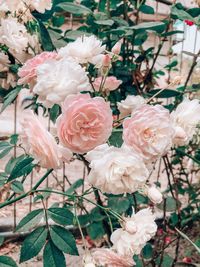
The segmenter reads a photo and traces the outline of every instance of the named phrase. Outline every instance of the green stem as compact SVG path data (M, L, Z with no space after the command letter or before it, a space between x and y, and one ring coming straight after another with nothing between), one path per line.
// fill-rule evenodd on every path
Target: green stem
M41 178L31 190L11 200L5 202L1 204L0 205L0 209L4 207L12 204L24 198L25 198L36 191L36 190L40 185L49 175L53 170L54 169L51 169L47 171L45 175Z

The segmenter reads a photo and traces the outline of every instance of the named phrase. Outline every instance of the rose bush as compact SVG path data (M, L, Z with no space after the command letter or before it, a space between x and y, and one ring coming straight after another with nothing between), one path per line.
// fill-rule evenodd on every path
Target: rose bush
M14 103L16 108L24 91L29 95L27 104L24 100L20 131L0 141L0 159L9 158L4 169L0 171L0 209L25 199L29 196L35 201L41 201L41 208L33 210L22 218L15 230L19 232L30 232L21 245L20 264L36 256L42 251L44 267L65 267L67 263L63 254L78 255L75 237L65 226L74 226L82 240L84 251L82 265L86 267L175 266L179 260L180 238L186 238L198 252L200 248L183 233L190 227L198 223L199 217L199 185L194 178L198 177L200 158L198 135L198 125L200 121L200 105L197 92L199 85L189 83L200 53L194 55L194 60L183 84L177 73L178 62L174 61L157 69L156 64L163 46L177 31L171 30L176 20L190 21L199 27L199 8L187 9L180 4L173 3L165 20L146 23L139 22L141 13L154 15L155 9L145 1L81 1L47 0L27 1L17 0L13 1L1 0L0 5L1 20L0 25L0 95L3 101L1 112ZM74 161L82 162L84 169L83 177L72 184L68 181L71 188L66 189L63 183L66 179L65 170ZM44 173L28 191L24 190L24 183L31 173ZM16 263L9 257L0 255L0 266L16 266ZM158 51L149 46L148 39L151 34L159 37ZM54 194L64 198L49 208L45 200ZM69 28L68 17L70 12L70 19L78 18L82 24L77 29ZM56 177L59 187L55 188L43 183L51 177ZM175 245L176 256L167 253L167 247ZM164 74L169 76L168 82L163 84L161 78ZM48 122L48 127L40 120L41 112ZM14 150L14 158L10 155Z

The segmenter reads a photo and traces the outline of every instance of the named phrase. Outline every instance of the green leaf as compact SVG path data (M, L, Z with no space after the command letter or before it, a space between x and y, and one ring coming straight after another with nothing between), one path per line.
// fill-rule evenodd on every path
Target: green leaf
M21 89L21 87L15 87L17 88L13 90L9 93L8 93L4 99L2 109L1 107L1 112L3 112L6 108L8 106L15 100Z
M154 94L156 98L168 98L173 97L180 96L181 92L177 91L178 90L167 89L163 90L159 89L153 89L155 90L151 90L148 94L150 96L154 96Z
M48 28L48 32L52 41L53 45L57 48L60 48L66 45L66 42L63 38L60 33L56 32L55 30L49 29ZM56 103L55 105L57 105Z
M12 134L10 138L10 142L12 145L16 145L17 144L19 135L18 134L14 134L13 135Z
M171 10L171 16L176 19L183 20L188 20L193 21L193 17L188 13L182 9L178 9L177 6L173 6Z
M137 25L129 27L129 29L140 30L153 30L157 31L157 28L158 30L161 26L162 27L164 31L165 26L166 27L165 23L161 22L143 22L145 23L141 23Z
M78 255L78 251L77 249L75 240L72 234L66 229L60 226L54 225L50 227L50 235L53 242L57 247L59 249L62 251L71 255Z
M60 8L63 10L73 14L80 15L86 15L92 13L92 11L88 8L80 4L68 3L61 3L56 6Z
M0 142L0 150L4 150L6 148L10 147L10 146L9 142Z
M108 200L108 207L117 212L121 214L122 213L128 210L128 209L130 205L130 203L128 199L124 197L110 197Z
M110 145L117 147L121 147L122 143L123 143L122 134L123 130L121 129L116 129L118 130L113 130L112 134L109 139L108 141Z
M142 252L144 258L147 259L151 259L153 255L153 249L151 244L149 243L147 243L143 249Z
M16 157L11 157L7 164L6 163L5 172L8 174L10 174L12 171L14 167L17 163L18 162L22 161L24 159L28 156L24 155L19 155L21 156L14 158Z
M78 180L71 185L70 188L69 187L66 191L66 194L70 194L69 195L73 194L76 189L83 185L84 181L83 179L80 179Z
M156 260L157 265L155 266L167 267L171 267L173 263L173 258L171 257L166 253L164 253L164 254L161 265L160 264L160 259L161 261L160 257L157 259Z
M7 256L0 256L0 267L17 267L17 265L12 258L11 258Z
M4 237L2 236L0 236L0 245L1 247L4 242Z
M139 11L145 14L154 14L155 13L153 7L152 7L148 5L144 4L140 6Z
M12 171L8 180L8 181L12 181L12 180L21 176L27 175L31 172L34 167L34 164L33 166L32 162L34 159L28 156L25 158L24 158L20 161L18 161L12 170Z
M39 209L35 210L31 212L22 219L19 223L16 228L16 231L22 230L20 231L26 231L30 229L31 228L35 227L41 220L44 214L44 213L43 209Z
M59 105L58 104L54 104L52 108L50 110L50 118L55 124L56 120L61 113L61 110Z
M40 252L46 241L47 236L48 232L46 228L47 227L40 227L35 230L30 234L27 236L22 245L21 250L20 259L20 263L21 263L30 259L36 256Z
M11 188L15 193L19 194L24 192L23 184L21 182L17 181L13 181L11 185Z
M0 159L4 157L11 151L13 147L8 147L6 148L0 152Z
M65 208L49 208L48 211L48 216L54 221L59 224L64 225L72 225L73 223L74 216L72 212Z
M38 19L39 29L40 37L43 49L46 51L53 51L55 48L53 44L49 33L44 24L39 20Z
M100 20L94 21L96 24L106 26L112 26L114 23L114 21L110 19L106 19L108 20Z
M171 212L176 211L177 206L176 201L174 198L169 196L169 197L166 198L166 211L167 211ZM164 208L164 201L158 205L156 206L160 209L163 210ZM180 203L179 204L180 206Z
M46 245L44 249L43 258L44 263L44 267L66 267L66 263L64 255L53 243L50 239Z
M73 41L80 37L85 36L91 36L91 34L89 33L78 30L70 30L72 31L68 31L65 35L66 38L70 40L74 40Z
M101 238L102 238L105 233L104 228L102 222L95 222L91 223L87 228L87 231L91 239L94 240Z

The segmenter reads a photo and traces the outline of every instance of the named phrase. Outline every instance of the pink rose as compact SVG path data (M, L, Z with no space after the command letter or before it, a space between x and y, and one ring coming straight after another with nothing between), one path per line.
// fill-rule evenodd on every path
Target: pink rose
M153 106L149 105L143 105L134 112L131 117L124 120L123 127L124 127L123 134L123 139L126 145L134 149L143 156L145 160L155 161L159 157L165 154L170 147L172 143L172 139L174 132L170 120L170 116L169 111L160 105Z
M106 103L104 99L100 97L91 98L89 94L80 94L76 95L71 95L66 98L62 106L62 115L57 119L57 123L58 135L60 140L63 145L67 147L74 152L79 153L85 153L91 150L97 146L106 142L111 134L112 130L112 122L113 124L112 112L108 103Z
M69 150L58 145L52 135L47 131L39 120L36 115L31 112L27 112L24 117L21 123L23 130L22 136L21 136L23 144L27 145L26 146L27 152L37 160L41 167L49 169L51 168L55 169L61 167L64 161L68 162L72 156L72 154Z
M117 89L122 83L122 81L117 79L116 77L112 76L108 77L107 77L103 85L102 91L105 91L106 93L110 93L109 92ZM93 83L93 85L96 91L99 91L102 83L102 77L98 77L98 79L97 77Z
M26 63L19 69L18 74L18 75L20 78L18 81L19 86L20 85L22 84L26 84L30 83L31 84L35 82L37 75L36 70L38 66L42 64L46 61L50 59L54 59L57 57L57 53L55 52L44 52L26 61Z

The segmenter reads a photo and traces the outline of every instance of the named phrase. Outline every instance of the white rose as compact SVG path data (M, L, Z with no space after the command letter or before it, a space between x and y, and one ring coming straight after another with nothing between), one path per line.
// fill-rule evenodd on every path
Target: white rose
M9 18L11 17L5 19L1 19L0 34L0 43L1 43L7 46L11 52L13 51L19 53L23 50L27 48L28 44L27 30L26 30L25 26L19 23L18 22L16 18Z
M155 234L157 230L157 226L155 222L155 217L152 213L150 209L146 208L148 209L143 209L131 217L131 219L135 224L137 227L137 231L133 233L130 233L126 231L126 229L121 228L114 231L111 236L111 241L113 244L113 249L114 249L121 255L127 255L140 254L141 250L145 246L146 242L150 240Z
M40 13L45 13L46 10L50 10L52 7L52 1L50 0L29 0L29 5L30 3L31 8L36 10Z
M77 38L76 41L75 41L68 44L64 47L59 50L58 55L61 57L71 57L81 64L91 63L97 66L101 65L103 60L103 54L102 54L105 50L105 45L101 45L103 43L94 36L86 37L88 36L84 36Z
M155 204L157 204L161 203L163 198L161 193L160 192L156 187L153 186L149 188L147 192L147 195L150 200Z
M87 153L86 159L90 161L91 172L88 177L89 182L95 187L107 193L117 194L128 193L132 193L143 187L148 177L149 173L145 165L140 157L136 153L123 149L125 148L110 147L106 144L97 147L93 150Z
M197 124L200 122L200 107L199 100L195 99L194 100L184 99L182 103L179 104L175 111L172 112L170 116L173 125L175 130L175 133L173 141L174 144L179 146L183 145L187 145L194 135Z
M48 107L52 107L55 104L61 104L68 95L78 93L82 91L90 91L91 87L86 73L82 67L72 59L65 59L61 60L51 59L40 65L37 69L37 79L36 84L33 89L33 92L39 96L38 100Z
M123 118L131 114L135 110L145 103L145 99L144 98L140 96L128 95L125 100L121 100L123 101L117 103L118 108L120 112L120 118Z

